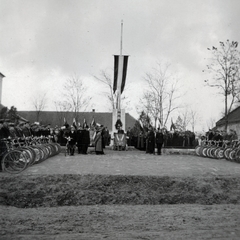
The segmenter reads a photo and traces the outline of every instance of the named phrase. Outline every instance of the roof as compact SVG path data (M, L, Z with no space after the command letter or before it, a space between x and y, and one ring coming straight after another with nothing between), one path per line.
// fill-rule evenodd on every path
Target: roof
M228 123L240 123L240 106L236 108L228 114ZM225 117L223 117L223 118L216 122L216 126L219 126L224 125L226 120L225 121Z
M6 107L0 103L0 111L4 108Z
M70 126L73 122L74 116L74 112L68 112L46 111L41 111L39 115L39 118L37 118L37 111L18 111L18 114L29 121L30 122L35 122L37 121L44 125L50 124L51 126L55 127L56 125L60 127L64 125L64 117L66 121ZM93 119L94 117L95 122L103 125L107 127L108 127L109 131L112 131L112 112L79 112L78 115L78 120L81 124L82 126L84 119L89 126ZM137 120L128 113L126 113L126 129L129 127L133 127L136 121Z
M2 78L5 77L0 71L0 75Z

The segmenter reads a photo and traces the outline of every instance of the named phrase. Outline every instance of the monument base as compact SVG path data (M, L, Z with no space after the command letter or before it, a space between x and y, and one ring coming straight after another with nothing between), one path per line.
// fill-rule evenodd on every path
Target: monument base
M122 123L122 130L126 131L126 126L125 113L125 109L113 109L112 116L112 125L111 140L111 144L109 145L113 145L113 141L114 135L113 137L114 132L117 132L117 128L116 130L115 125L118 119L120 119Z

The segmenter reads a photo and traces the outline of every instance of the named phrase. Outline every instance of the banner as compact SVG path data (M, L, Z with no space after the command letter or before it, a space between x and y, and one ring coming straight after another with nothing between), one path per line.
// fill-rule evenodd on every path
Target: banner
M116 89L117 90L121 91L121 93L123 92L125 85L126 78L127 72L128 56L122 55L114 55L114 77L113 92L115 93Z

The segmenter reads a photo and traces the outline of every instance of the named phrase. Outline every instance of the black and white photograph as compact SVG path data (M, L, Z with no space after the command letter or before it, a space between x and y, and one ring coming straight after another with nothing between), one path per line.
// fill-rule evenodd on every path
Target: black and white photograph
M9 240L52 239L56 240L85 239L93 240L106 239L112 240L153 239L240 239L240 37L240 2L236 0L91 0L0 0L0 189L0 239Z

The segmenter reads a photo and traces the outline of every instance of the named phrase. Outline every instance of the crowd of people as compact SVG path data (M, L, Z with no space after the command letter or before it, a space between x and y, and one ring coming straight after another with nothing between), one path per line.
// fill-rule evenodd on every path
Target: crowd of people
M66 123L60 127L57 126L53 127L49 124L45 125L41 125L37 122L33 123L27 122L13 123L6 119L0 119L0 140L9 139L17 139L20 141L24 141L31 138L40 137L40 138L45 137L51 139L51 141L58 143L62 146L70 145L68 146L75 146L71 148L71 155L73 155L75 147L76 147L79 154L87 154L89 146L94 145L95 147L96 154L104 154L103 148L110 143L110 137L108 129L102 125L96 125L89 127L86 123L77 127L76 125L70 125ZM0 141L0 149L2 153L6 147L4 142Z
M129 138L131 143L127 143L136 147L137 149L146 151L146 153L151 154L155 154L155 148L157 148L157 154L160 155L162 154L162 147L166 139L166 136L165 129L163 129L157 128L156 131L153 127L149 127L147 131L145 132L141 131L138 135L139 136L131 136L129 133L130 137ZM128 132L129 132L128 130L127 134L128 136Z
M89 146L94 146L96 154L104 154L104 147L110 145L111 137L107 128L100 124L90 125L90 127L85 123L82 125L76 126L76 124L70 125L66 123L60 127L56 126L53 128L50 124L46 125L41 125L38 123L21 122L16 124L4 119L0 119L0 140L6 138L17 139L24 139L30 137L50 137L52 141L58 143L62 146L71 145L71 155L75 155L75 146L78 154L87 154ZM197 139L194 133L188 131L184 132L174 131L175 132L170 132L163 128L154 129L153 127L151 127L145 132L141 131L137 136L134 136L130 128L126 131L127 143L128 146L134 146L138 149L146 151L147 154L155 154L155 148L157 148L157 154L161 155L163 146L166 147L170 146L175 147L177 146L182 147L195 147L205 140L211 140L220 141L226 140L230 141L239 139L235 131L230 128L229 132L210 129L205 135ZM123 134L125 133L120 126L116 132ZM1 148L3 144L1 141L0 146Z
M236 131L232 129L229 129L229 131L221 130L208 129L210 130L203 136L202 135L200 139L199 137L199 145L200 145L205 141L219 141L219 145L221 146L223 142L224 141L233 142L231 141L238 140L238 137Z
M167 147L175 147L190 148L195 147L197 143L196 142L195 134L189 131L181 132L177 130L173 131L174 132L168 131L164 128L159 128L155 129L151 126L146 132L142 131L136 136L132 136L131 138L133 143L131 144L133 145L138 149L142 150L146 150L147 153L152 153L155 145L156 149L157 147L157 152L160 156L161 152L162 146Z

